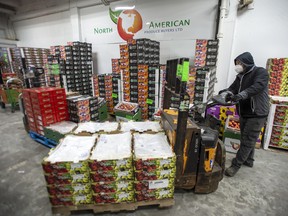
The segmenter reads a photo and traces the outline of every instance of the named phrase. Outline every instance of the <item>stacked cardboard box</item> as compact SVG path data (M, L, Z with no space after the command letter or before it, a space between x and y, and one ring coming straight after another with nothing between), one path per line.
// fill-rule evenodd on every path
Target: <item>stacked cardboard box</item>
M119 101L120 83L120 75L118 74L103 74L99 75L94 75L93 78L94 94L96 97L100 97L104 98L107 102L108 111L109 113L113 113L114 111L113 110L116 105Z
M269 73L270 77L269 84L269 95L276 96L284 96L282 97L288 96L288 58L284 58L276 59L278 58L274 58L272 59L268 59L267 64L267 69Z
M28 119L28 123L31 131L44 135L44 127L57 122L63 121L68 119L68 114L66 98L65 90L57 88L37 88L35 89L27 89L23 90L23 98L25 109Z
M128 44L124 44L126 45L120 45L120 69L122 77L123 95L123 100L129 102L130 100L130 79L129 62L129 55Z
M23 52L24 52L25 60L25 62L26 66L33 65L37 68L43 68L44 56L48 54L49 54L49 49L35 48L27 48L26 47L22 48Z
M166 81L166 65L160 65L159 87L159 108L161 109L163 108L164 100L165 83Z
M96 203L109 203L132 202L134 201L134 194L133 179L134 175L132 163L132 137L130 132L119 134L104 134L100 135L99 139L96 146L92 152L89 162L91 182L93 193L93 201Z
M120 74L113 74L112 77L112 91L113 107L111 108L115 109L113 108L118 104L120 100L119 101L120 95L120 88L121 80L120 82L121 77Z
M80 96L75 96L67 98L67 100L69 116L70 121L77 122L98 121L102 121L106 119L107 117L107 108L105 100L102 98L88 96L78 95Z
M53 87L59 87L63 86L63 80L61 79L60 72L60 65L59 61L60 61L58 57L53 55L47 55L47 60L46 69L45 67L46 72L47 82L48 86Z
M204 68L196 68L196 74L195 83L194 96L193 100L194 104L200 104L208 102L211 98L213 96L214 88L216 81L216 68L214 67L206 67Z
M60 85L65 85L66 91L75 91L85 95L93 95L91 79L92 75L92 44L88 43L84 43L75 41L76 42L68 42L66 46L53 46L50 48L52 56L47 58L54 58L58 59L58 63L54 62L51 66L54 70L54 75L61 74L60 80L63 79L63 83Z
M88 159L90 155L90 152L94 145L96 140L96 136L81 136L67 135L55 150L51 151L48 157L43 159L42 166L44 171L44 175L47 183L47 189L49 194L49 198L52 206L64 206L86 204L93 204L90 180L90 172L88 163Z
M134 136L134 154L133 161L134 159L135 178L135 195L136 201L151 200L168 198L172 198L174 194L174 181L176 173L176 158L170 146L164 133L150 134L140 134L136 133Z
M139 39L135 40L129 40L127 45L120 45L120 69L122 74L123 94L123 100L128 102L139 103L142 110L142 119L148 119L149 115L149 102L150 104L150 117L152 117L152 112L155 111L155 100L148 98L148 85L149 81L151 82L150 87L150 95L154 96L153 91L157 90L152 87L153 83L154 85L156 75L153 75L154 72L151 67L150 78L149 77L149 66L155 65L155 67L159 67L160 57L160 42L154 41L147 39ZM157 72L158 78L159 76L159 69Z
M267 137L264 146L265 150L266 149L270 146L284 149L288 149L288 98L286 97L282 97L272 96L271 99L270 113L269 113L267 125L266 129L266 133Z
M196 42L195 61L195 67L215 67L217 63L218 49L218 45L219 41L217 40L201 40L197 39Z
M113 59L111 60L112 62L112 73L120 74L120 59Z
M9 48L6 48L0 47L0 69L2 73L10 73L12 72L11 67L11 65L9 57Z
M148 79L148 65L138 65L138 90L137 95L134 95L134 97L136 97L138 101L139 106L141 109L142 115L142 119L148 119L148 102L147 104L149 90ZM134 81L131 76L131 82ZM131 90L131 98L133 92Z
M187 93L189 94L190 98L190 102L192 105L194 101L195 91L196 73L197 69L194 67L190 67L189 72L189 78L187 82Z
M146 104L148 104L148 118L151 119L157 110L156 110L159 105L159 66L155 65L157 66L149 66L148 71L148 97L146 101ZM145 119L147 118L142 118Z
M23 72L22 71L24 67L22 61L21 53L21 49L19 48L10 48L9 51L10 49L11 57L11 62L13 70L20 78L21 76L22 81L24 81L23 74Z

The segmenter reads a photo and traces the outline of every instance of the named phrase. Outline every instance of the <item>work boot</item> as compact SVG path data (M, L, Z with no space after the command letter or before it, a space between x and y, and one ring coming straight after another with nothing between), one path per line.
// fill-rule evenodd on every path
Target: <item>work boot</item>
M236 167L232 165L233 166L231 166L225 170L225 175L229 177L233 177L238 171L240 169Z
M252 168L253 166L253 162L250 162L250 163L246 161L242 164L244 165Z

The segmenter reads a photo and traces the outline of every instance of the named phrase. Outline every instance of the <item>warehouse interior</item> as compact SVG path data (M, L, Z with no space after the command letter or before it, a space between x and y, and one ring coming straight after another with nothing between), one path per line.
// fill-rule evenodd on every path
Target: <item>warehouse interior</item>
M219 91L229 87L237 75L234 70L236 56L244 52L249 52L253 55L256 66L266 68L269 73L269 95L272 96L270 110L265 129L260 134L261 139L255 152L255 159L253 168L242 166L238 173L232 178L224 176L224 168L216 189L202 194L197 193L192 189L175 188L173 195L173 205L161 209L161 202L142 206L130 211L121 210L93 211L89 208L77 209L70 208L68 215L92 215L96 212L100 215L207 215L287 215L288 207L288 189L287 185L288 171L285 167L288 162L287 151L287 134L273 147L269 139L275 135L275 120L284 118L282 128L287 128L287 119L284 115L288 116L286 108L288 104L288 30L286 26L288 19L288 0L271 1L267 0L175 0L60 0L0 0L0 49L22 49L21 54L26 55L27 49L38 48L54 53L57 47L77 46L85 43L91 56L85 60L91 61L89 83L92 78L92 91L87 91L95 97L101 97L101 89L95 94L100 77L112 76L110 84L120 85L123 78L121 66L122 50L123 46L130 43L120 32L119 20L124 17L123 13L117 15L117 7L133 8L141 18L141 28L134 31L134 40L145 38L159 45L157 61L159 76L161 81L161 66L174 64L173 60L177 59L178 65L188 63L192 68L198 61L197 46L204 41L217 41L217 66L209 69L215 78L213 85L213 96L217 95ZM0 215L38 216L61 215L50 202L51 196L47 192L46 181L43 169L43 159L51 155L51 146L40 145L34 137L46 137L37 131L31 135L24 120L26 107L24 100L18 109L18 100L15 111L13 103L8 104L0 109L1 159L0 168L1 172L0 197ZM136 118L122 115L117 118L115 109L117 102L126 101L124 92L120 97L120 89L117 94L113 92L111 96L114 101L109 109L109 102L105 121L115 118L124 121ZM229 167L236 154L226 150L223 154L225 169ZM32 95L33 85L30 78L26 75L24 83L27 94ZM158 96L160 110L168 104L167 100L175 96ZM113 59L118 59L120 69L116 78L111 75L114 67ZM159 81L159 94L169 83L166 69L166 82ZM65 120L82 124L79 116L75 119L71 117ZM68 77L61 87L69 90ZM145 99L149 110L153 101ZM227 110L236 115L236 108ZM283 74L274 77L282 68ZM9 62L15 54L11 50ZM227 128L226 115L223 127ZM31 95L31 108L34 100ZM114 78L120 79L114 84ZM81 95L85 95L84 86ZM142 119L147 118L142 112ZM167 134L168 142L171 134ZM22 56L22 61L28 63ZM139 71L144 69L137 66ZM138 105L142 106L138 98ZM281 115L277 117L279 109ZM97 121L102 121L100 116ZM1 71L3 75L7 71ZM54 123L62 121L58 119Z

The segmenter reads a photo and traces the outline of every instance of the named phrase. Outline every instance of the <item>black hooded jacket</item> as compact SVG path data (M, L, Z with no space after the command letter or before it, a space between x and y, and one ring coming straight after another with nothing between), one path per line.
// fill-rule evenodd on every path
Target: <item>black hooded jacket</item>
M268 116L269 112L269 104L268 87L269 75L266 69L259 67L255 66L253 57L249 52L245 52L237 57L234 61L236 65L236 59L245 65L243 72L237 75L235 80L228 89L230 91L234 94L240 94L243 99L239 101L239 105L237 106L240 116L245 118L258 117L264 117Z

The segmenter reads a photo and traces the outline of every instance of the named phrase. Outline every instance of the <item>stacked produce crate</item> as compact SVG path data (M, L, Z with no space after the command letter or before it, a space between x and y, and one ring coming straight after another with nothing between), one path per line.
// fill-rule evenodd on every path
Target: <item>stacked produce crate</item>
M111 60L112 62L112 73L120 74L120 59L113 59Z
M149 66L148 71L148 97L146 101L146 104L148 104L148 118L151 119L156 111L157 107L159 107L159 66ZM144 119L146 119L145 117Z
M286 97L282 97L272 96L271 99L271 105L266 130L266 137L264 147L267 150L269 146L272 147L280 148L284 149L288 149L288 98Z
M176 173L176 158L170 146L164 133L150 134L139 134L135 133L134 136L134 166L135 172L135 195L136 201L151 200L170 198L174 197L174 181Z
M159 87L159 108L163 109L164 99L165 84L166 80L166 65L162 65L160 66L160 70Z
M201 40L197 39L196 42L195 61L195 67L215 67L217 63L218 49L218 45L219 41L217 40Z
M288 58L282 58L278 59L276 58L271 58L273 59L268 59L267 64L267 69L269 73L270 77L269 84L269 95L276 96L284 96L282 97L288 96Z
M149 101L147 104L149 88L148 83L148 65L138 65L138 80L135 84L138 82L138 94L134 96L136 96L139 106L141 109L142 119L148 119L148 105ZM135 80L131 79L131 82ZM131 94L133 93L131 90ZM132 82L131 85L133 84Z
M4 48L0 47L0 69L2 73L10 73L12 72L11 68L11 64L9 58L9 50L8 48Z
M21 52L20 48L10 48L9 51L10 49L11 57L11 62L14 73L16 73L19 78L23 81L24 81L23 72L24 71L22 71L24 67L22 61Z
M47 57L50 58L54 58L58 59L58 63L54 62L49 66L57 70L59 67L60 71L61 79L63 79L62 85L66 84L65 87L67 91L75 91L85 95L93 95L91 79L92 75L92 44L88 43L75 41L76 42L68 42L66 46L54 46L50 47L52 56Z
M49 49L33 48L25 48L27 47L19 49L21 53L22 51L21 58L25 58L25 62L24 66L25 72L30 69L34 70L34 78L30 79L31 83L31 86L36 87L42 87L47 86L47 84L46 77L44 72L45 64L44 66L45 59L44 59L47 54L49 54Z
M61 87L63 80L61 80L60 73L63 69L64 68L60 68L61 63L60 65L59 61L60 61L58 57L54 55L47 55L47 60L45 71L47 79L48 86L53 87ZM61 67L63 67L62 65Z
M90 152L94 145L97 137L91 136L81 136L67 135L55 150L51 151L48 157L43 159L42 166L44 171L44 175L47 183L47 188L50 200L52 206L64 206L84 204L89 204L93 203L92 198L92 193L90 181L90 172L88 163L88 159L90 155Z
M130 79L129 62L129 55L128 44L124 44L126 45L120 45L120 69L122 77L123 95L123 100L129 102L130 100Z
M196 68L195 86L193 102L197 105L197 104L201 104L206 103L212 98L216 81L216 68L214 67L207 67L203 68Z
M56 88L38 88L34 89L23 89L23 97L25 110L28 118L28 123L31 131L35 132L39 134L44 135L44 127L57 122L63 121L68 119L68 112L67 107L65 90Z
M150 71L150 78L149 75L149 66L154 66L159 69L160 55L160 42L154 41L147 39L138 39L136 40L129 40L127 45L120 45L120 69L122 74L123 80L123 99L128 102L139 103L142 113L142 119L147 119L152 116L151 112L155 111L155 100L148 98L148 83L151 82L150 87L150 95L156 95L155 89L153 87L155 80L156 75L153 75L154 72ZM158 81L157 85L159 85L159 70L157 71ZM149 104L150 106L150 116L149 113Z
M77 122L97 121L101 120L102 121L106 119L107 117L107 108L105 100L97 97L85 96L81 95L79 96L75 96L67 98L67 100L69 116L70 121Z
M190 98L190 102L192 105L194 101L195 91L196 73L197 75L196 71L197 71L195 67L190 67L189 72L189 78L187 82L187 93L189 94Z
M112 90L113 88L112 92L113 104L113 108L118 104L120 100L119 99L121 95L120 94L120 88L121 80L120 82L121 77L120 74L113 74L112 79Z
M134 201L133 173L132 158L132 137L129 131L128 133L116 134L101 134L95 148L92 152L89 162L89 166L91 170L90 174L93 193L93 201L96 203L109 203L132 202Z
M96 97L106 98L105 99L107 102L108 111L109 113L113 113L114 112L114 108L119 101L120 91L120 75L118 74L102 74L100 75L95 75L93 76L94 94Z

